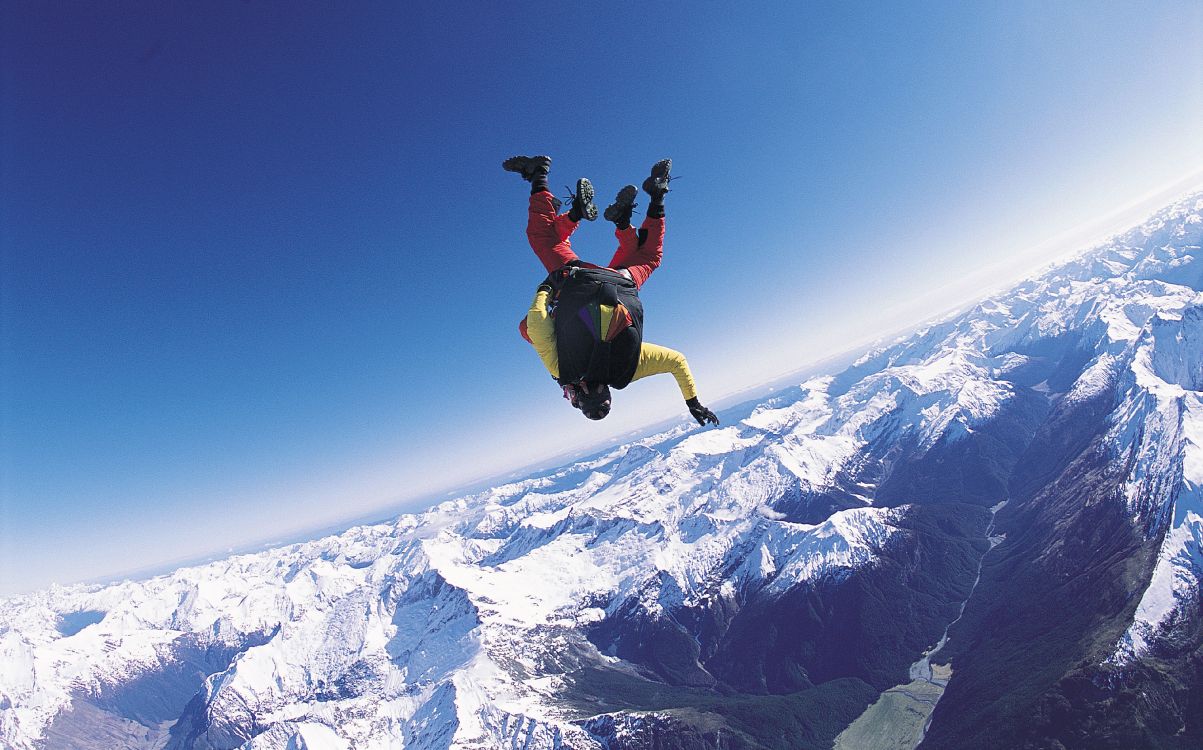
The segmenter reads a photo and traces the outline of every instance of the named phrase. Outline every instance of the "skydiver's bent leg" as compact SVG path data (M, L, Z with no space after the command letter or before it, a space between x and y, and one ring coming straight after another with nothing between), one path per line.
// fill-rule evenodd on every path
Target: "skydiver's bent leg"
M643 224L637 232L630 226L629 220L635 195L635 186L626 186L616 197L615 203L607 209L607 218L615 222L619 246L610 264L610 268L626 268L637 286L641 287L660 264L662 259L665 224L664 195L669 191L671 160L665 159L656 163L642 186L650 201Z
M567 213L557 214L556 203L551 193L545 189L531 194L529 202L527 236L532 249L549 274L577 258L571 246L570 237L578 226L578 222L571 219Z
M505 160L502 165L504 170L517 173L531 184L531 194L528 213L527 236L533 251L550 274L577 257L571 247L569 239L581 217L580 211L571 216L557 214L559 203L550 192L548 177L551 161L550 156L515 156Z
M660 216L652 217L650 208L647 216L638 230L630 226L616 229L615 235L619 243L618 249L609 264L609 268L626 268L637 286L641 287L655 270L660 266L663 252L663 241L665 230L665 220L661 205Z

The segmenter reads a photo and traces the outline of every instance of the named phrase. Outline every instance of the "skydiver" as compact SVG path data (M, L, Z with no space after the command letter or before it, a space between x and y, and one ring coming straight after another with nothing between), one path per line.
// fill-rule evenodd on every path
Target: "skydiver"
M618 248L607 266L602 267L579 260L569 241L582 219L594 221L598 215L592 183L584 177L578 180L569 211L557 213L562 204L552 195L547 182L551 160L549 156L515 156L503 161L503 169L517 173L531 183L527 231L528 242L549 275L538 287L526 316L519 325L521 335L533 345L547 370L562 388L564 398L591 420L605 419L611 409L612 389L622 389L631 382L653 374L672 373L691 414L700 425L720 423L714 412L702 405L686 359L680 352L642 341L643 311L637 292L661 263L665 225L664 197L669 190L671 159L657 161L642 186L650 201L641 228L635 231L630 222L638 190L634 185L625 185L604 213L605 220L615 223Z

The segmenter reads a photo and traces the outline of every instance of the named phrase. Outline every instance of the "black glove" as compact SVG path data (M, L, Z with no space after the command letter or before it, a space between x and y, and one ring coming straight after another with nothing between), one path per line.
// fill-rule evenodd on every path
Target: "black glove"
M702 405L696 397L689 399L685 401L692 416L703 426L708 422L715 425L719 425L719 420L714 412Z

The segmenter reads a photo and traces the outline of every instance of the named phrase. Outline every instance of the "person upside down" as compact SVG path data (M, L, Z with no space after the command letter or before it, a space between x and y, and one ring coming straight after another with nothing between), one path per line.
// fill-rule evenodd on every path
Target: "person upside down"
M622 389L635 380L665 372L674 376L691 415L702 425L720 423L714 412L702 405L687 360L679 351L643 341L643 308L637 292L661 263L665 228L664 196L669 190L671 160L657 161L642 186L650 200L643 224L637 231L630 222L638 190L633 184L622 188L603 216L616 225L617 250L606 268L581 261L573 250L569 239L582 219L593 221L598 215L592 184L584 177L578 181L569 212L558 213L561 203L551 194L547 181L551 160L549 156L514 156L502 162L505 170L515 172L531 183L527 235L531 248L548 272L519 327L522 337L532 344L550 374L562 388L564 397L590 420L601 420L609 414L612 403L611 389Z

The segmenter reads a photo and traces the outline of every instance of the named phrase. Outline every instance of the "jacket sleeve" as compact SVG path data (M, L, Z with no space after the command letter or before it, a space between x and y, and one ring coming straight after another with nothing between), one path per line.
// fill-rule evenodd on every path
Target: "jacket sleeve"
M644 342L641 347L639 362L632 380L636 380L651 375L663 373L671 373L676 380L684 399L688 400L697 396L696 385L684 355L677 351L658 345Z
M537 292L527 313L526 321L526 331L527 337L535 349L546 368L553 378L558 378L558 356L555 339L554 328L554 322L547 310L549 293L546 289L542 288Z

